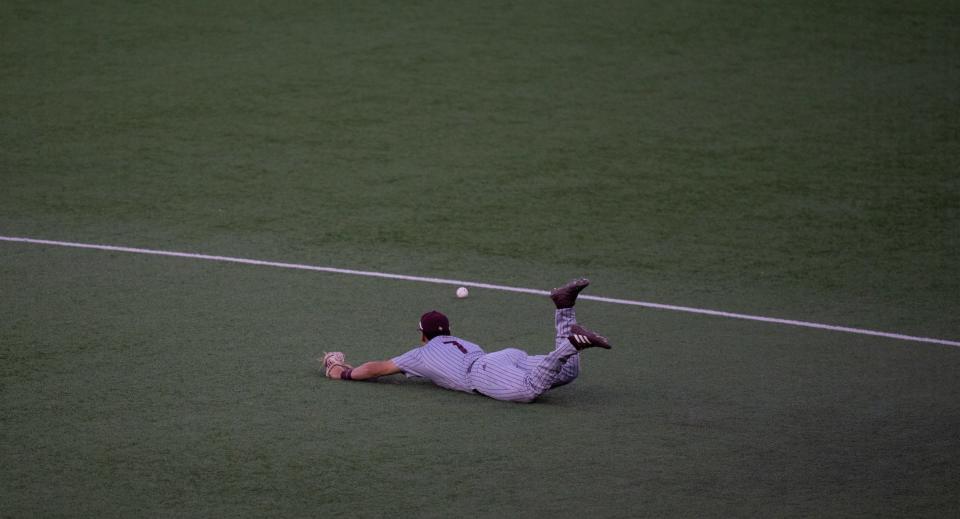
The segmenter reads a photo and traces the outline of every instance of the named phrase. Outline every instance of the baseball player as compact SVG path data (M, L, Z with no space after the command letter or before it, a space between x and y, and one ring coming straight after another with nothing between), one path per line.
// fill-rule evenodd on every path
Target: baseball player
M432 311L421 316L419 327L422 345L390 360L367 362L355 368L346 363L342 352L328 352L321 358L328 378L341 380L370 380L379 377L402 373L409 377L425 378L442 387L454 390L477 393L499 400L519 402L531 402L549 389L572 382L579 375L579 352L588 347L611 349L607 339L576 324L574 305L578 295L590 282L586 279L578 279L551 291L550 296L556 307L555 319L556 339L554 350L546 355L529 355L524 351L512 348L486 353L479 345L453 335L447 317L440 312Z

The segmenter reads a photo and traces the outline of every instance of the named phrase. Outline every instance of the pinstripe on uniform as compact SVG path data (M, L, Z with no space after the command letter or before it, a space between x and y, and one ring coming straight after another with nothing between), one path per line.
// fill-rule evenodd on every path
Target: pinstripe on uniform
M424 345L392 359L406 376L427 378L439 386L454 390L479 393L500 400L523 402L531 402L550 388L570 383L579 375L579 354L567 338L572 325L576 323L574 308L557 309L555 316L556 337L554 350L548 354L531 356L519 349L510 348L487 354L476 344L454 336L437 336Z

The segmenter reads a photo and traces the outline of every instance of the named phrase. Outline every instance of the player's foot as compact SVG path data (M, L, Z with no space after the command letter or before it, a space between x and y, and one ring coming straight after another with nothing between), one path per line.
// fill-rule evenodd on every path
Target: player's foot
M573 324L570 329L571 335L567 338L570 342L578 351L591 347L598 347L606 349L612 348L606 337L602 336L584 328L577 324Z
M556 288L551 291L550 296L558 309L569 308L574 306L579 293L590 284L589 279L581 278L572 281L560 287Z

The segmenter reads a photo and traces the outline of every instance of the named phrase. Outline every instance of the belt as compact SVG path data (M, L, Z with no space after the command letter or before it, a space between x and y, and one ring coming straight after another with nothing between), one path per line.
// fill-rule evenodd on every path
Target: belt
M469 376L471 373L474 366L479 360L483 355L479 355L477 358L470 362L471 363L467 366L466 373L468 376L467 381L470 387L472 392L478 394L483 395L483 393L472 387L472 384L469 384L471 380Z

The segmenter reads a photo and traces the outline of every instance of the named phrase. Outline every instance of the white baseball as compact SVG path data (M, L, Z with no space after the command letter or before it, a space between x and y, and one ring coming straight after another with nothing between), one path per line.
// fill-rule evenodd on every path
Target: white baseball
M466 298L469 294L469 290L465 287L459 287L456 291L456 296L459 298Z

